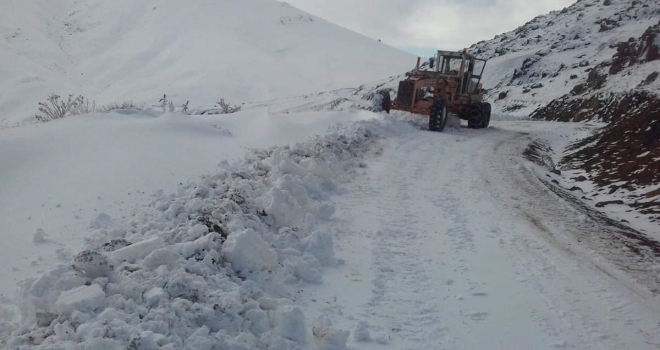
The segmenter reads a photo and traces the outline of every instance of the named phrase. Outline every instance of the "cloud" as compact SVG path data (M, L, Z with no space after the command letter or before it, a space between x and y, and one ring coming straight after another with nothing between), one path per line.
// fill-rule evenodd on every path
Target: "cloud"
M516 28L538 15L561 9L575 2L574 0L361 0L287 0L294 6L352 30L394 46L405 47L460 49L481 40L490 39L496 35Z

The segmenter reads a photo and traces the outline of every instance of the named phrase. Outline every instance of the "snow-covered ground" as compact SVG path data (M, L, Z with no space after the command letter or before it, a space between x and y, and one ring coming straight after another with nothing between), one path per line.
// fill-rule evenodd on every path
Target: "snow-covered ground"
M273 114L255 109L232 115L194 117L170 114L121 113L69 118L50 123L2 130L3 146L15 157L34 146L25 156L36 159L26 176L6 177L18 191L20 179L51 193L43 201L36 190L10 194L18 203L3 202L7 219L16 220L28 204L44 203L32 218L22 219L2 255L16 254L6 267L20 261L21 254L31 255L11 277L30 277L39 268L46 272L21 284L16 306L2 306L1 338L7 348L80 349L180 349L381 349L461 349L502 348L652 349L660 342L657 259L621 244L602 222L593 221L571 203L554 195L538 178L540 171L521 154L530 141L542 135L581 132L582 125L496 120L490 129L430 133L419 126L420 118L394 118L362 111ZM247 151L246 157L229 165L230 160ZM343 120L345 126L327 128Z
M414 57L276 1L196 0L192 1L6 0L0 7L0 260L0 347L9 349L86 350L258 349L262 350L425 349L651 349L660 347L660 244L654 240L655 223L617 225L560 187L561 177L522 157L530 142L543 138L558 151L591 129L584 125L520 121L506 113L526 116L531 109L571 90L568 81L583 82L588 68L613 55L614 43L624 35L637 35L653 21L656 9L617 1L608 7L595 0L580 1L570 9L537 18L517 32L474 46L490 57L503 47L508 52L491 60L485 81L493 95L507 89L510 97L496 104L493 126L482 131L449 127L444 134L425 131L426 118L398 112L391 116L365 111L376 89L395 89L402 73L413 67ZM29 123L38 103L49 93L79 93L102 104L131 100L149 108L164 94L178 105L190 100L190 115L147 110L125 110L71 117L40 124ZM607 81L606 90L622 90L642 78L653 65L629 69L623 79ZM242 112L226 115L208 115L220 97L241 105ZM620 14L626 19L601 35L595 21ZM530 61L528 72L512 80L513 69L523 66ZM546 87L530 88L542 80Z
M574 142L581 140L591 135L595 131L604 126L602 123L586 123L579 127L570 125L564 128L557 128L557 132L540 135L540 139L534 141L550 148L544 154L552 160L552 166L545 164L535 170L539 175L557 186L569 191L585 205L595 210L602 212L611 218L646 234L656 240L660 240L660 233L654 215L637 210L622 202L634 195L641 196L660 188L658 184L650 186L645 186L633 191L626 190L618 191L608 187L600 186L590 179L590 174L583 169L575 169L565 165L563 157L573 151L567 151L567 147L571 146ZM556 172L548 172L552 169Z
M272 115L262 110L225 115L193 116L155 112L120 111L115 113L71 117L51 122L0 130L0 235L6 244L0 246L0 264L5 267L0 271L0 295L13 298L16 282L45 270L58 261L66 261L81 248L91 230L104 227L115 221L127 221L147 204L164 193L168 193L206 173L214 173L222 169L221 163L242 157L248 149L262 148L304 140L316 134L325 133L328 127L343 122L350 122L365 118L364 113L324 113L288 115ZM40 238L37 232L42 232L47 236Z
M520 155L533 136L566 133L581 126L567 124L516 122L494 122L491 129L438 134L415 130L404 130L384 142L382 156L368 162L362 176L347 186L345 195L336 198L337 212L333 221L322 226L322 230L333 234L337 258L345 260L344 264L326 273L323 284L315 286L301 285L302 303L316 333L323 334L328 329L347 329L352 331L349 349L655 349L660 341L657 298L642 284L633 283L625 272L612 264L616 252L594 252L575 231L597 236L600 224L592 222L585 230L583 214L552 194L536 178L533 166ZM653 285L658 265L656 260L646 276Z

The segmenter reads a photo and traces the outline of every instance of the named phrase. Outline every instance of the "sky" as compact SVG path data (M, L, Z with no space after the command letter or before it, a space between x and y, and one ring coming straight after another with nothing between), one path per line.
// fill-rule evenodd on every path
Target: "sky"
M496 35L515 29L538 15L561 9L574 3L577 0L285 0L292 5L329 21L388 44L419 55L430 54L439 49L459 50L481 40L491 39Z

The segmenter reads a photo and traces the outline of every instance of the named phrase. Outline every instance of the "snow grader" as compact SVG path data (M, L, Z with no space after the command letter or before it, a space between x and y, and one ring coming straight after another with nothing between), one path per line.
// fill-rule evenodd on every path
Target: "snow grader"
M407 78L399 83L398 91L395 100L391 99L389 90L380 90L374 95L372 110L376 112L384 111L388 113L392 110L400 110L429 116L429 130L441 132L445 129L449 113L453 113L461 119L468 121L468 127L476 129L489 127L491 108L490 103L483 101L484 90L481 83L481 79L487 61L476 57L465 50L462 51L440 51L425 64L426 70L420 69L420 58L418 58L416 67L413 71L406 74Z

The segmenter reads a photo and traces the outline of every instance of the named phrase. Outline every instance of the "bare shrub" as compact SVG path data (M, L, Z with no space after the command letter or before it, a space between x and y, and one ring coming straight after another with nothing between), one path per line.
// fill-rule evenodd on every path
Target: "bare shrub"
M181 112L185 113L186 115L188 112L189 105L189 101L190 100L186 101L186 103L180 106L181 108Z
M159 106L162 108L163 112L166 112L166 109L169 103L169 101L167 98L166 94L164 94L162 98L157 102L159 102Z
M224 100L226 99L221 99L220 101L216 103L216 106L220 108L221 114L228 114L235 113L241 110L241 106L236 105L232 105L229 103Z
M81 96L81 103L75 106L73 106L70 114L73 115L83 115L97 112L97 109L95 101L84 100L83 96L82 98Z
M80 95L74 98L74 95L69 94L67 101L61 100L59 95L51 93L45 102L39 102L39 110L42 114L35 115L36 119L41 122L46 122L51 120L63 118L70 115L73 115L72 112L80 107L84 103L84 98Z
M130 101L126 101L119 103L120 102L115 102L99 108L99 112L105 113L113 110L122 109L135 109L139 110L143 108L135 104L133 101L129 100Z

